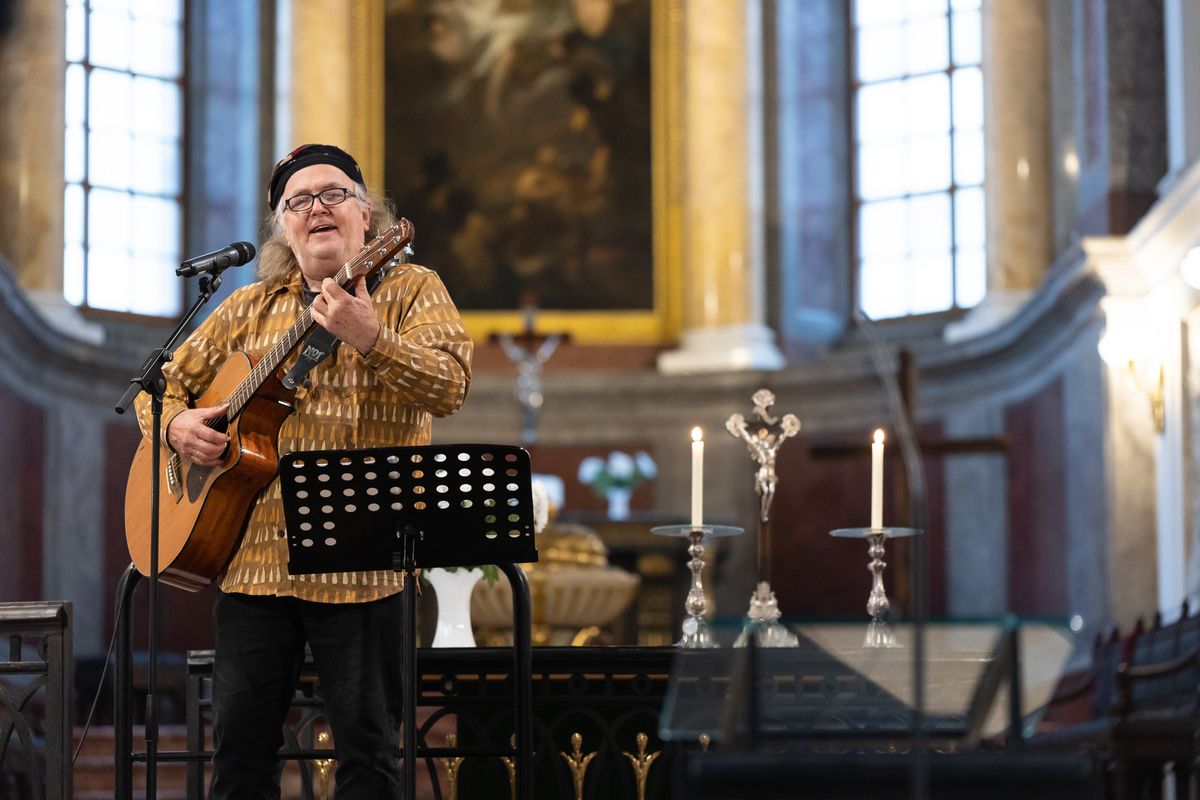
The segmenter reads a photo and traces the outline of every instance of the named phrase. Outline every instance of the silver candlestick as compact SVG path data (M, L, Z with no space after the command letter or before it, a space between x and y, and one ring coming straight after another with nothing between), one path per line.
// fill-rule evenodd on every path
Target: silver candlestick
M789 647L798 645L798 638L778 621L781 615L776 597L770 586L770 511L778 481L775 465L777 452L784 442L798 433L801 426L799 419L793 414L785 414L781 419L774 416L768 411L775 403L775 394L764 388L755 392L752 398L756 420L748 423L742 414L734 414L726 421L726 429L731 435L744 441L758 467L755 476L755 489L759 499L757 557L758 581L747 613L750 623L736 642L736 646L744 646L749 632L755 633L757 645L767 647Z
M722 537L743 533L743 528L719 525L671 525L651 528L651 532L658 535L677 537L687 537L689 541L688 552L690 558L687 564L691 574L691 584L684 605L687 614L682 625L683 636L676 646L683 648L713 648L718 646L712 635L706 619L708 609L701 576L704 563L705 536Z
M884 586L883 575L886 564L884 560L886 539L908 537L921 533L920 529L906 528L849 528L830 531L831 536L846 538L866 538L868 542L868 554L870 558L868 569L872 574L872 583L866 607L870 620L863 644L863 648L892 648L900 646L888 622L890 604Z

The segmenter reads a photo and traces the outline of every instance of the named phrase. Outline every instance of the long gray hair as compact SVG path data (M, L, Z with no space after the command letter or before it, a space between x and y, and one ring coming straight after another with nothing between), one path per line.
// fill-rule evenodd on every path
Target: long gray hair
M257 278L267 284L280 284L288 281L293 271L298 268L298 262L287 242L283 230L283 215L286 211L284 202L280 202L276 209L265 217L262 228L262 244L258 261ZM395 210L391 201L379 193L370 192L362 184L354 183L354 197L357 202L370 208L370 219L364 242L369 242L382 231L391 226L396 220Z

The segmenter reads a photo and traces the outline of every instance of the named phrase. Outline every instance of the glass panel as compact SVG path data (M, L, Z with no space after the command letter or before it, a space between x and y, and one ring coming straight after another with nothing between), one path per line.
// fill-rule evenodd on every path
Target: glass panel
M955 196L955 245L960 248L983 248L986 241L986 226L984 190L980 188L960 189Z
M118 248L93 246L88 252L87 302L90 307L122 311L129 311L129 294L133 284L130 267L131 259L128 251Z
M949 66L949 45L945 14L912 21L907 25L905 41L907 71L912 74L944 70Z
M965 186L981 184L984 179L984 166L985 162L984 143L984 135L982 129L957 131L955 134L954 171L954 182L960 186Z
M952 247L950 205L950 198L948 194L938 194L914 198L909 203L909 215L908 222L911 233L911 252L917 255L944 255L949 253Z
M142 139L133 139L133 146L138 158L133 163L134 172L131 183L133 189L139 192L162 195L178 195L180 190L179 148L177 142L165 142Z
M83 181L85 177L85 155L86 139L83 125L67 126L64 137L64 177L66 181L78 183Z
M90 72L89 127L91 131L123 132L128 130L132 119L131 94L133 78L127 74L98 69Z
M182 0L129 0L133 16L139 19L145 19L177 24L182 22Z
M857 134L859 141L865 142L896 139L900 123L905 119L903 84L896 80L883 83L865 86L856 93Z
M952 17L951 26L953 43L952 50L954 63L959 66L977 64L981 63L981 52L982 42L980 12L976 11L955 13Z
M82 245L67 244L64 248L63 287L64 296L67 302L74 305L81 305L84 300L84 253Z
M66 12L66 61L71 62L80 62L86 57L85 25L86 15L83 0L68 0Z
M943 23L947 8L946 0L907 0L907 3L898 2L897 5L905 8L906 16L910 19L916 19L937 16L941 18Z
M950 98L948 81L945 73L910 79L902 84L905 96L903 101L906 109L908 122L906 129L907 135L940 134L950 130Z
M911 194L945 190L949 188L951 180L951 166L949 156L950 137L947 135L932 137L924 137L910 142L905 163L908 178L906 189Z
M117 189L129 189L132 172L132 137L127 133L93 132L88 139L88 166L89 180L93 185Z
M909 235L907 202L903 200L892 200L876 203L867 203L861 207L859 217L859 246L861 257L865 260L873 260L886 256L902 256L909 251Z
M892 24L902 21L904 14L903 4L892 0L856 0L854 6L854 25L862 27L868 27Z
M181 39L179 27L175 24L138 20L133 23L134 48L131 64L133 70L142 74L166 78L177 78L181 73Z
M952 307L952 262L949 252L941 255L932 255L914 258L911 264L911 291L909 312L916 314L943 311Z
M129 59L131 48L131 22L127 14L123 12L116 13L99 11L93 11L90 17L89 60L95 66L109 67L115 69L128 69Z
M84 191L81 185L75 184L68 184L65 190L64 199L64 240L68 245L83 243L84 225Z
M152 138L174 142L179 139L181 127L181 91L177 83L150 78L137 77L133 79L132 88L133 98L132 102L133 110L132 127L139 137Z
M79 125L84 122L85 110L86 73L82 65L72 64L67 66L65 77L65 122L68 127L72 125Z
M112 12L119 12L123 14L128 14L129 8L129 0L91 0L90 6L94 10L102 10Z
M859 152L858 168L859 195L862 200L872 200L898 196L904 193L907 183L906 151L903 145L898 143L882 143L884 144L864 145Z
M181 299L178 279L174 275L173 269L178 265L173 259L146 255L136 257L131 264L131 278L127 291L128 310L137 313L158 316L173 316L179 312Z
M972 308L983 300L986 293L986 262L983 249L973 249L956 251L955 273L956 277L956 305L962 308Z
M889 26L885 28L876 28L861 30L857 33L856 49L857 67L857 77L859 81L870 82L899 77L904 74L904 55L902 31L900 27Z
M872 319L882 319L902 316L908 312L907 264L904 260L896 258L864 260L860 271L862 296L860 305L864 313Z
M983 86L981 69L974 67L954 71L953 78L954 125L958 128L982 128L984 123Z
M179 204L172 200L141 196L135 196L132 203L133 221L135 236L132 248L136 254L172 262L178 266L179 260L181 212Z
M951 7L954 11L971 10L980 9L982 0L951 0Z
M88 236L90 245L94 248L120 249L123 253L127 251L130 236L131 204L131 196L124 192L118 192L101 189L93 189L88 195ZM96 264L91 263L89 272L99 269Z

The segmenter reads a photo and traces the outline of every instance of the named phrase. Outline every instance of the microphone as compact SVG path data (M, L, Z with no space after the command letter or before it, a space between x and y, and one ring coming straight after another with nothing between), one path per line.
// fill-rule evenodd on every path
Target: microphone
M253 259L256 254L256 248L251 243L243 241L234 243L219 250L184 261L176 270L176 275L182 277L189 277L202 273L216 275L228 268L242 265Z

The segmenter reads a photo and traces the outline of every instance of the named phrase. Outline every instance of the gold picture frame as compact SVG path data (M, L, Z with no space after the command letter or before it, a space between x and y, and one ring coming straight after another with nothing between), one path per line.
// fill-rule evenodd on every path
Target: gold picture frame
M682 182L683 134L683 0L648 0L651 11L651 117L652 309L644 310L567 311L544 308L537 313L538 330L568 333L576 344L666 344L678 339L682 326L683 288ZM363 78L357 85L355 104L360 110L351 123L350 141L361 142L369 155L363 167L369 176L383 175L384 107L385 93L382 89L385 8L383 0L354 0L353 20L378 19L375 38L356 55L352 71ZM499 311L463 310L462 317L473 339L480 343L497 332L520 333L526 320L518 309Z

